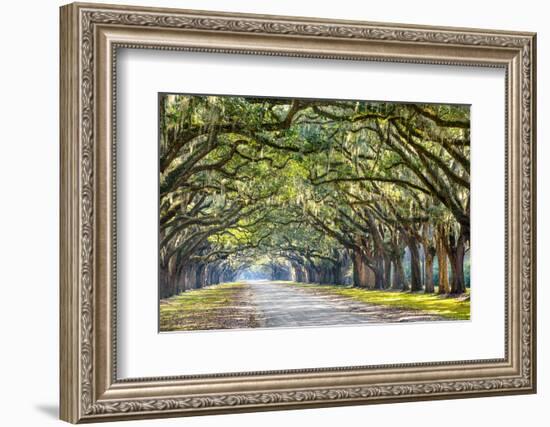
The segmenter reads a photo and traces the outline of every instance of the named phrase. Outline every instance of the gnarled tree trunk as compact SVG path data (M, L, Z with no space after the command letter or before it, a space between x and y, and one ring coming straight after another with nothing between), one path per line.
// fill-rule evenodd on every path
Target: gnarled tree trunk
M434 293L435 289L434 288L433 272L434 256L434 250L430 246L425 254L425 287L424 289L426 293Z
M414 236L408 235L408 246L410 254L411 278L411 290L413 292L422 290L421 276L420 269L420 257L418 247L418 241Z
M439 285L438 294L445 294L450 292L450 288L448 278L448 271L447 254L444 242L445 237L443 228L438 226L438 231L436 239L436 255L437 253L439 275L438 278Z
M392 281L392 267L391 269L392 263L391 258L387 253L384 257L384 284L383 288L385 289L390 288Z
M451 271L452 275L451 280L451 288L450 290L451 294L460 294L466 292L464 273L464 262L466 238L465 233L461 232L460 233L457 240L453 235L450 239L449 252L449 257L451 264Z
M368 288L369 286L369 274L370 269L367 264L362 254L358 252L353 252L353 284L355 287Z

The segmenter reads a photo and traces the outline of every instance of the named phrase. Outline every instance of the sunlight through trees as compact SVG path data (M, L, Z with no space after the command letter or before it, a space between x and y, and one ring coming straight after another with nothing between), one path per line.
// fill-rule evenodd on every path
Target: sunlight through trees
M160 123L160 288L162 298L187 290L234 280L253 268L277 280L327 284L348 284L364 288L404 290L458 294L465 292L469 284L470 184L470 106L377 102L209 96L163 95L159 97Z

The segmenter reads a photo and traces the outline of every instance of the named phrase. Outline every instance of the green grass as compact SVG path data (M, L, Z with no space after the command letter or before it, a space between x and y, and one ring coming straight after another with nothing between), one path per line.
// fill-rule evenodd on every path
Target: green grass
M414 309L451 319L458 320L470 320L470 302L469 298L459 297L442 296L435 294L416 293L396 291L382 291L331 285L315 285L296 283L292 283L298 286L309 288L319 291L332 293L367 303L397 307L407 309Z
M161 300L160 305L160 331L213 329L224 328L219 318L227 317L227 307L237 303L239 298L239 292L244 284L238 283L226 283L206 288L187 291L167 299Z

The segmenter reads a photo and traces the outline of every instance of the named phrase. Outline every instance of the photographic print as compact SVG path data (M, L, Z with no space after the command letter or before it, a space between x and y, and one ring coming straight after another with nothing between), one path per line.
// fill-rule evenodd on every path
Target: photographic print
M371 101L172 94L159 94L159 265L160 331L351 325L397 322L467 320L470 316L469 198L470 184L470 107L466 105L425 104Z

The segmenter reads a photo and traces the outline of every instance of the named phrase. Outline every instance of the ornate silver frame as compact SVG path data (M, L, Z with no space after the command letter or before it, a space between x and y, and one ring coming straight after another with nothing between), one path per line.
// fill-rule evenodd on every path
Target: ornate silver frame
M360 404L527 393L536 392L535 293L536 289L535 54L535 34L471 29L446 28L274 16L236 14L90 4L73 4L61 7L61 28L60 133L61 137L60 300L60 348L61 418L72 423L97 421ZM501 67L506 70L506 238L506 332L504 359L263 372L185 377L118 380L116 374L116 310L115 166L114 155L116 52L118 47L144 48L325 58Z

